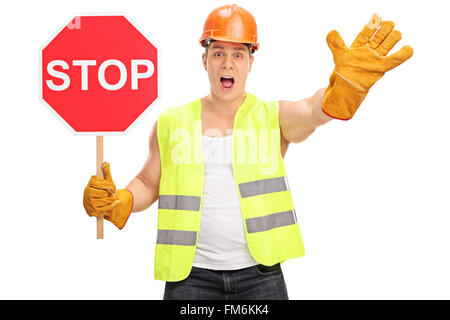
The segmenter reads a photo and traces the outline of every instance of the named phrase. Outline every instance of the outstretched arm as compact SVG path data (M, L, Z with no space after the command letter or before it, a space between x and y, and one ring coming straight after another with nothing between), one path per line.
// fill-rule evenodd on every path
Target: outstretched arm
M350 47L347 47L337 31L333 30L327 35L327 43L333 54L335 67L330 78L329 87L318 90L312 97L293 102L289 101L279 101L279 122L282 135L289 142L300 142L306 139L319 126L334 118L342 120L347 120L351 119L371 88L385 73L401 64L413 55L413 49L409 46L405 46L395 54L387 55L401 38L401 32L394 29L394 23L390 21L382 21L376 13L372 17L355 39Z
M326 88L321 88L313 96L297 101L279 101L279 123L282 135L288 142L298 143L303 141L312 134L317 127L322 125L333 119L325 114L322 110L322 104Z

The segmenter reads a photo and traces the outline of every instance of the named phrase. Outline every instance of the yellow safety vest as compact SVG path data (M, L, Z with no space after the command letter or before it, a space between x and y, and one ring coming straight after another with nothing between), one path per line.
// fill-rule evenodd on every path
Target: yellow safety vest
M280 146L281 141L278 117L278 101L266 102L248 93L243 103L235 114L233 129L232 167L238 192L248 248L253 258L259 263L270 266L288 259L304 255L304 248L287 179ZM167 109L158 116L157 131L161 162L161 172L158 208L158 229L155 253L155 279L170 281L179 281L184 279L190 274L199 234L204 183L204 164L202 146L201 100L197 100L188 104Z

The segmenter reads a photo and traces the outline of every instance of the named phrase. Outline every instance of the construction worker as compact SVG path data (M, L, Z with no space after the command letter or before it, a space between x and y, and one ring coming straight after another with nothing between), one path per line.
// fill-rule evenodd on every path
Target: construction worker
M334 119L347 120L352 118L371 87L385 72L394 68L412 56L412 47L406 46L392 55L386 56L402 36L391 21L383 21L375 14L348 48L336 30L327 35L327 43L333 54L335 65L328 87L320 89L312 96L298 101L266 101L246 92L246 81L259 46L255 19L248 11L236 5L226 5L215 9L208 16L199 42L206 49L201 58L210 82L210 91L207 96L184 105L166 109L159 116L150 133L149 155L141 171L124 189L116 189L108 162L103 165L104 179L92 176L84 192L84 207L90 216L103 216L119 228L123 228L131 212L144 211L158 199L158 229L155 253L155 278L166 281L164 299L289 299L280 264L286 260L304 255L304 248L283 162L289 143L299 143L311 135L316 128Z

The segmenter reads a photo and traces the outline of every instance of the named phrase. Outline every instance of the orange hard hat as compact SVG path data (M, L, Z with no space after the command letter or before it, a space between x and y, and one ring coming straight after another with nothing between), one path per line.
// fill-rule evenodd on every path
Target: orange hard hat
M250 12L243 8L235 4L231 5L227 5L216 8L209 14L205 22L202 37L198 40L203 47L209 44L209 40L216 40L232 42L244 43L248 44L252 52L258 50L259 44L257 41L257 27L256 22L253 16Z

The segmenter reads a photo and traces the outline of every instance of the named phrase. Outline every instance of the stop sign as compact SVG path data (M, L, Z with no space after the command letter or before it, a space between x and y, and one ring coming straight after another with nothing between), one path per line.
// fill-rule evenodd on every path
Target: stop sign
M77 133L101 135L116 132L123 132L157 99L157 48L123 16L77 16L49 42L42 51L42 100Z

